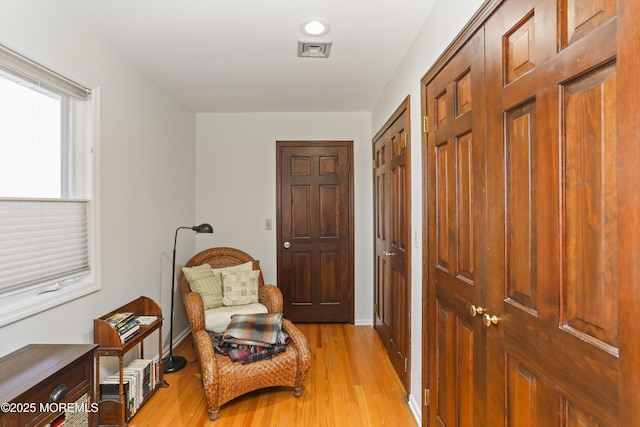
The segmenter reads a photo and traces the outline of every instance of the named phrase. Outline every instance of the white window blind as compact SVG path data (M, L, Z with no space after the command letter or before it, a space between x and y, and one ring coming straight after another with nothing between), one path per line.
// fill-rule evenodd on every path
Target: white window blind
M92 92L88 89L62 76L35 62L4 46L0 45L0 64L26 78L34 80L42 84L56 89L81 100L87 100Z
M0 293L4 295L35 288L78 277L89 272L88 241L88 202L72 200L1 200L0 205L0 261Z

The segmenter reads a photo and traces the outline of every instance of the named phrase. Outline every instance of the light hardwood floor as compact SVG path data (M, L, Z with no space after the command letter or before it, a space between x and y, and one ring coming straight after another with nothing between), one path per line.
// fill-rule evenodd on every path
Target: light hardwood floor
M294 426L313 427L345 426L352 427L376 427L380 426L401 427L418 426L408 405L406 391L392 368L381 341L372 327L341 324L297 324L308 340L312 353L312 363L302 397L295 398L290 388L271 388L252 392L221 406L219 419L214 422L208 421L204 392L200 384L200 374L190 336L177 347L173 354L185 356L189 363L182 371L164 376L170 387L160 389L132 420L130 427L193 426L228 427L233 426L290 427Z

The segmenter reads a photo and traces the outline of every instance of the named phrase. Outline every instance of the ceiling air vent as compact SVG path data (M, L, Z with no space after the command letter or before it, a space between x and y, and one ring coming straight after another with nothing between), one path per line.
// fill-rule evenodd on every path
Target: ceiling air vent
M332 43L330 42L305 42L299 41L298 44L298 57L321 58L328 58L330 51Z

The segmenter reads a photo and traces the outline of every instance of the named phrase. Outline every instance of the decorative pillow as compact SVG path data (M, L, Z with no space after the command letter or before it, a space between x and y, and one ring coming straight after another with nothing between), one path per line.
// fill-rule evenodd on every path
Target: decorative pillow
M205 310L223 306L223 293L221 272L226 271L232 272L235 271L252 271L253 267L252 262L249 262L233 266L221 268L212 269L210 265L206 263L199 266L189 267L183 267L182 270L193 292L197 292L201 296Z
M222 282L220 278L215 276L210 264L203 264L199 266L189 267L183 267L182 270L193 292L197 292L202 298L205 310L223 306L223 297Z
M223 305L228 306L233 306L244 305L258 302L258 289L260 270L252 270L250 271L229 272L225 271L221 272L222 277L223 297Z
M227 267L219 268L213 268L212 270L214 274L222 280L221 273L224 272L228 272L249 271L253 271L253 263L250 261L242 264Z

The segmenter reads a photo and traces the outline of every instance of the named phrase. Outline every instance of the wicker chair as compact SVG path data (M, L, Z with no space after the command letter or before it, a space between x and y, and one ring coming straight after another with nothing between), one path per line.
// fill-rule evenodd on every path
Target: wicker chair
M220 406L237 397L258 389L275 386L294 387L294 397L301 397L304 381L308 373L311 361L310 349L306 338L289 320L283 319L282 324L283 330L292 338L286 350L271 359L262 360L246 364L232 362L228 356L215 353L212 342L212 333L204 330L204 307L200 295L191 291L186 278L182 275L180 283L181 294L185 305L198 355L210 420L217 420ZM249 255L237 249L220 247L207 249L193 256L185 266L192 267L208 263L214 268L227 267L253 261L254 270L260 270L258 263ZM282 312L283 305L281 291L275 286L265 285L260 272L259 281L259 301L266 306L269 312Z

